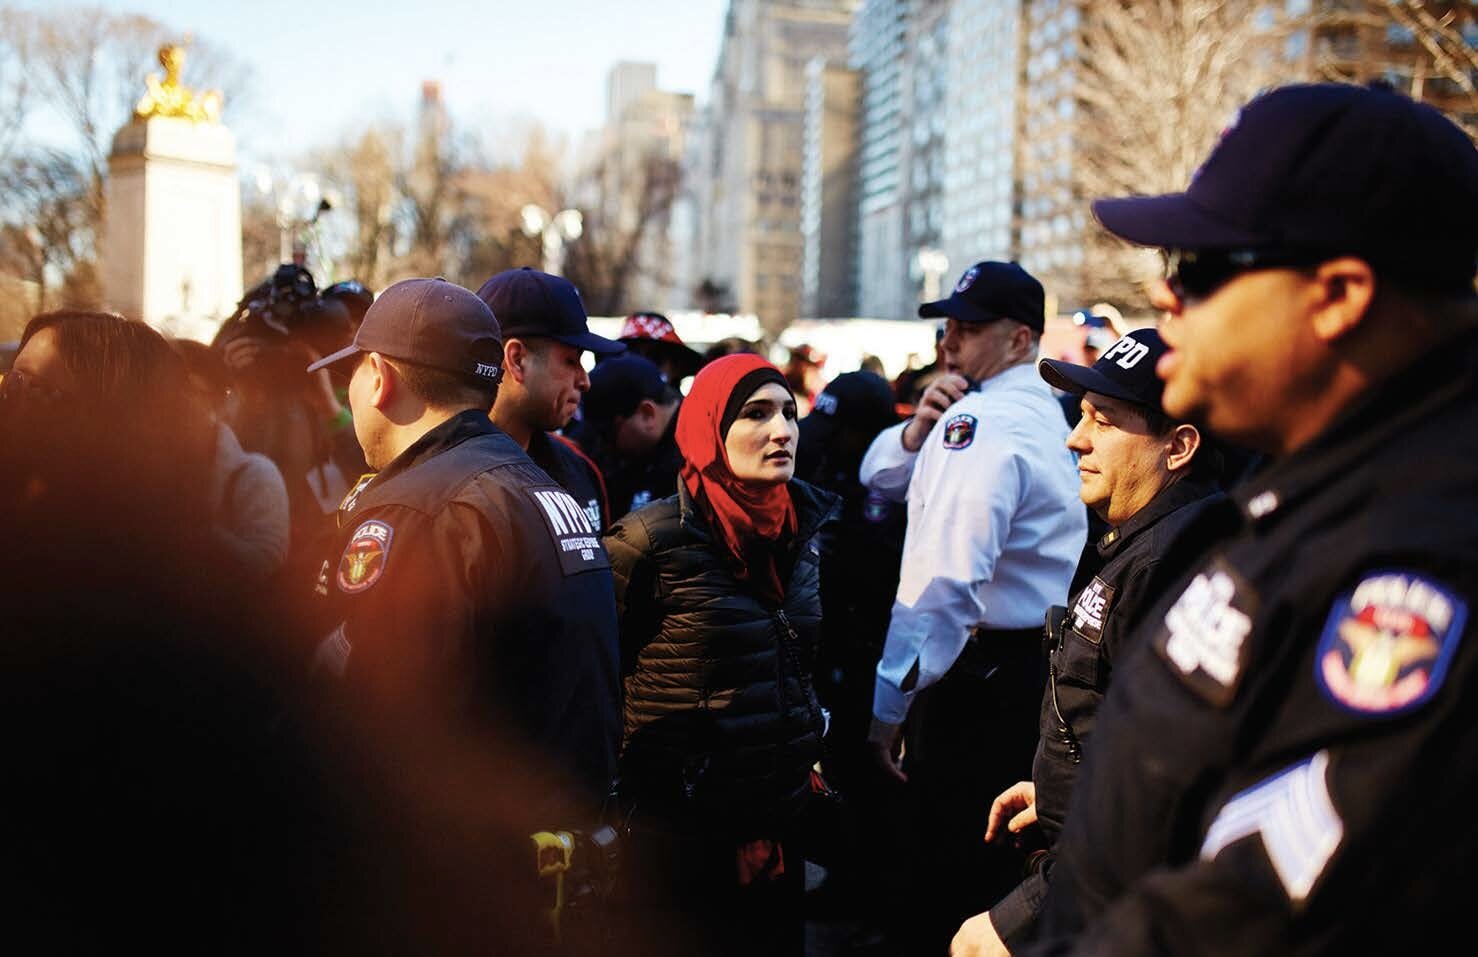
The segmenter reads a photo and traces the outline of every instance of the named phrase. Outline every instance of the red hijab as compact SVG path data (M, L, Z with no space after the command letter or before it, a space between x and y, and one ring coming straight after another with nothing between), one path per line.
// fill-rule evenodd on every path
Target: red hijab
M784 595L776 566L774 544L784 535L795 535L798 519L785 483L763 485L739 481L732 473L725 449L726 429L741 406L755 390L768 381L786 385L782 372L757 354L739 353L720 358L703 367L695 378L690 391L680 407L675 438L685 461L680 474L686 489L705 514L732 560L739 579L752 581L777 601Z

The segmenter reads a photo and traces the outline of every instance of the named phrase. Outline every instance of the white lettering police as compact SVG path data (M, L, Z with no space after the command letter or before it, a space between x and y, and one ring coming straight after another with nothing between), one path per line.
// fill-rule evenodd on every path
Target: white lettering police
M547 515L556 534L562 537L576 534L594 535L595 530L583 508L566 492L546 490L535 492L535 498Z
M1387 609L1397 609L1408 612L1426 621L1434 633L1444 633L1453 619L1453 606L1447 597L1421 580L1397 574L1389 574L1363 580L1353 594L1349 605L1357 612L1371 606Z
M1126 370L1134 368L1149 352L1149 347L1126 335L1119 340L1103 355L1103 359L1113 359L1117 365Z
M478 362L476 366L475 374L487 378L497 378L499 369L498 365Z
M1231 605L1237 585L1225 570L1197 575L1166 615L1165 624L1170 634L1163 650L1170 661L1187 676L1199 668L1221 685L1229 687L1237 680L1242 646L1251 628L1251 618Z

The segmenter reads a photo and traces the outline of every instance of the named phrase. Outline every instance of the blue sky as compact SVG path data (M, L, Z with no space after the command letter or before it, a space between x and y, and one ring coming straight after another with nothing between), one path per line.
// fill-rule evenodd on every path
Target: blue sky
M407 119L412 116L423 79L439 80L454 120L490 138L529 118L571 137L603 123L606 71L618 59L657 62L659 87L705 96L719 47L726 0L650 0L607 4L594 0L397 0L298 0L261 0L249 3L154 0L102 0L105 9L147 15L177 29L225 46L254 69L254 88L250 102L234 113L228 100L225 117L245 151L261 158L285 156L338 141L344 134L380 118ZM55 8L58 0L17 4L35 8Z

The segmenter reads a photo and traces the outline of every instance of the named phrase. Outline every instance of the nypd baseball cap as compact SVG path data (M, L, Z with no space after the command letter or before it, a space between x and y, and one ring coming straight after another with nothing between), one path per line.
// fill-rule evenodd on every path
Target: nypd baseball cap
M959 321L983 323L1008 318L1020 322L1039 334L1043 332L1045 321L1045 296L1042 284L1014 262L983 261L971 266L960 278L948 298L921 304L917 314L922 318L953 318Z
M1388 89L1336 84L1285 85L1255 98L1240 111L1183 193L1097 200L1091 208L1107 230L1135 244L1185 250L1273 249L1362 256L1377 269L1431 291L1470 295L1478 260L1478 152L1466 135L1436 110Z
M495 383L499 380L502 357L502 336L498 321L485 303L468 290L441 278L419 278L400 281L385 289L368 308L351 345L308 366L309 373L364 352L376 352L395 359L483 379Z
M850 428L875 434L899 421L894 401L893 391L887 380L872 372L860 370L842 374L830 381L814 400L811 411L799 421L801 447L805 448L808 443L826 443L839 429Z
M1169 350L1157 330L1145 327L1128 333L1108 348L1091 367L1052 359L1040 359L1038 363L1039 374L1050 385L1070 394L1078 395L1093 392L1163 412L1161 401L1164 383L1155 373L1157 361Z
M623 344L592 333L589 329L587 315L578 291L572 283L561 277L524 267L500 272L487 280L476 294L496 315L506 338L545 337L600 355L612 355L626 350Z

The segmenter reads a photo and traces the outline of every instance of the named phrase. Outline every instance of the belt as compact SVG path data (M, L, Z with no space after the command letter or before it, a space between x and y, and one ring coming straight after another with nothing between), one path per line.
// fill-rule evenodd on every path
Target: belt
M1001 629L977 626L971 629L964 648L948 674L985 679L1004 669L1009 672L1034 671L1040 666L1042 630L1040 626L1016 629Z

